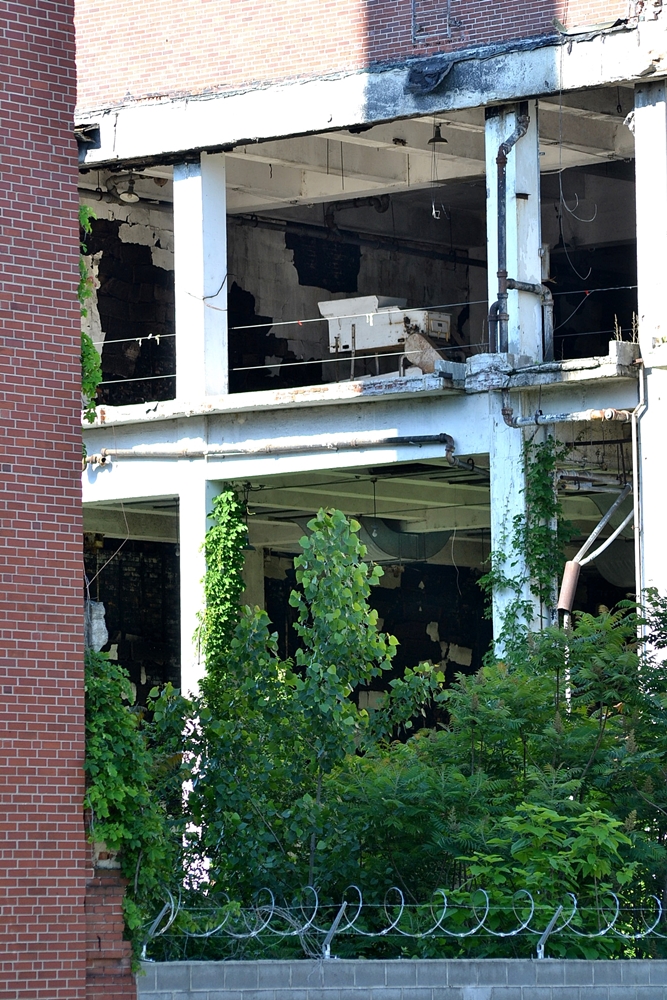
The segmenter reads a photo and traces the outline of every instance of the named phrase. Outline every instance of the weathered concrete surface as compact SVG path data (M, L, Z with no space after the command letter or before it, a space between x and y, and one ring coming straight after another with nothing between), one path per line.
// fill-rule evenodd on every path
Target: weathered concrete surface
M144 963L145 974L138 977L139 1000L308 1000L667 1000L667 961L635 960L584 961L580 960L405 960L383 961L365 960Z

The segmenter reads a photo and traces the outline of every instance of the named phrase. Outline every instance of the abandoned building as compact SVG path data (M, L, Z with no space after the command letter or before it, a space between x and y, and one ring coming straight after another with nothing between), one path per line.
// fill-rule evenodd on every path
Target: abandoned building
M662 161L656 152L665 112L663 84L632 81L623 61L637 39L625 22L582 35L557 34L551 46L486 56L484 89L475 60L368 74L364 86L378 93L371 103L348 105L341 83L297 84L302 100L312 86L314 104L303 118L267 113L273 99L288 103L289 88L257 98L256 118L239 117L248 95L209 97L201 104L134 105L80 116L80 198L95 214L85 254L95 293L86 322L103 360L96 424L85 428L84 524L90 597L106 607L109 652L130 670L139 698L165 680L194 691L203 669L193 638L201 603L202 545L213 496L228 483L242 492L249 509L244 601L267 608L285 655L294 651L288 595L294 580L293 559L309 519L321 506L335 506L359 520L369 558L384 565L385 575L371 598L385 627L400 639L397 667L430 660L453 674L477 669L493 635L477 580L489 567L490 552L511 548L512 519L523 510L523 441L552 435L570 447L556 474L564 514L574 527L570 559L628 485L600 536L612 542L580 572L574 606L593 612L663 581L652 484L661 474L650 460L661 418L661 341L655 250ZM508 595L499 590L493 603L496 635ZM556 607L535 607L535 625L552 622ZM331 88L326 121L316 105L322 87ZM638 27L640 42L660 30L658 20Z
M524 441L553 435L569 447L554 481L574 535L567 555L582 568L568 603L591 612L653 587L667 594L667 535L664 529L664 437L667 420L667 335L663 289L667 242L667 53L662 0L475 5L459 0L333 0L327 3L189 0L114 6L103 0L28 5L8 0L2 42L7 92L0 105L5 143L3 225L3 374L3 674L5 805L3 997L120 999L134 994L117 890L110 875L93 871L82 820L84 708L81 532L89 597L105 606L108 654L128 668L140 703L152 686L167 681L195 691L204 669L193 637L202 603L203 544L213 497L230 483L248 500L245 601L266 607L286 654L293 644L288 596L299 539L320 506L335 506L358 519L369 556L386 570L372 598L384 627L400 639L398 666L429 660L452 674L475 670L502 622L509 594L498 587L488 621L478 583L492 552L505 552L520 577L526 557L511 545L513 522L525 509ZM83 203L95 212L84 261L95 292L84 324L101 353L103 374L94 424L84 423L85 469L81 469L77 208ZM553 620L557 598L540 604L524 584L537 627ZM603 519L594 558L585 565L580 547Z

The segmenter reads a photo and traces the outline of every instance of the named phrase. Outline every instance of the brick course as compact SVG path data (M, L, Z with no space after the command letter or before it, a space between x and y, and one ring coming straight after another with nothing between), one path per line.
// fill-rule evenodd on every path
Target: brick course
M1 256L0 277L0 540L0 702L2 788L0 792L1 837L2 933L0 940L0 998L67 1000L85 996L85 943L84 902L86 859L82 811L84 751L80 481L80 413L79 320L75 292L77 276L77 240L76 149L71 130L75 88L73 9L67 0L42 0L38 3L0 2L0 142Z
M170 0L167 4L152 0L138 4L125 0L77 0L77 28L79 85L78 104L80 109L101 108L148 98L241 89L260 84L354 71L365 67L490 43L554 33L552 21L555 16L569 27L635 16L635 0L544 0L492 3L451 0L448 21L446 0L415 0L415 16L413 24L411 0Z

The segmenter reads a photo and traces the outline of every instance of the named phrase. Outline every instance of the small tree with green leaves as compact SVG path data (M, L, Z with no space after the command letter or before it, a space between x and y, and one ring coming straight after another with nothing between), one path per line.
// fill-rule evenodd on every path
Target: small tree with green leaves
M320 511L309 523L310 535L301 539L303 553L295 559L298 586L289 599L299 613L295 627L303 643L294 662L280 660L266 614L258 609L237 610L232 603L241 590L243 514L233 494L214 507L214 525L207 535L207 593L210 597L201 634L208 668L204 687L206 707L202 714L202 741L195 751L199 763L192 804L203 831L202 849L210 860L212 877L226 891L234 890L244 898L266 883L284 892L327 877L324 788L327 775L350 754L365 752L390 734L392 725L409 723L410 718L445 678L427 664L410 672L410 678L394 685L379 723L357 707L353 693L390 668L398 640L379 631L376 612L367 604L371 589L383 572L363 561L367 551L358 538L359 525L338 511Z

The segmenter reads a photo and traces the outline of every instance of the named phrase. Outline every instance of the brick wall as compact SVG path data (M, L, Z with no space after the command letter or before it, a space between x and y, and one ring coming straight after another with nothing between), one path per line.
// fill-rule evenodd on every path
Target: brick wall
M414 0L414 19L412 0L168 0L145 0L140 4L124 0L77 0L77 25L79 88L78 104L81 109L99 108L148 97L232 90L256 83L319 76L413 57L552 32L554 15L567 25L589 24L634 14L635 0L501 0L497 3L460 0Z
M127 881L121 877L119 863L104 853L97 858L92 877L87 881L85 905L87 957L86 1000L135 1000L137 992L132 969L131 944L123 939L124 929L122 906Z
M0 602L1 838L2 934L0 938L0 997L50 1000L85 996L85 942L84 901L86 861L82 812L83 708L81 531L80 514L80 414L79 319L75 293L77 262L76 150L71 130L75 95L73 11L67 0L43 0L24 3L2 0L0 42L0 224L0 481Z

